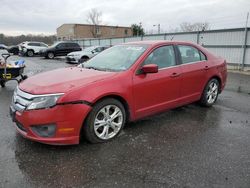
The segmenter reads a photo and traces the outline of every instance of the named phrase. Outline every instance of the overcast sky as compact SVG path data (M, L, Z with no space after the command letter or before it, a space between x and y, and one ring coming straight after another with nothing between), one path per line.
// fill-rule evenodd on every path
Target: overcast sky
M0 0L0 32L7 35L30 34L55 34L57 27L64 23L86 23L86 16L90 9L95 8L103 12L102 19L104 24L115 25L129 26L134 23L141 23L147 32L157 32L157 28L152 26L156 24L161 24L161 29L163 32L168 31L177 27L183 22L202 22L206 21L210 23L211 29L239 27L244 27L247 13L250 11L250 0L87 0L4 0ZM250 25L250 20L248 25Z

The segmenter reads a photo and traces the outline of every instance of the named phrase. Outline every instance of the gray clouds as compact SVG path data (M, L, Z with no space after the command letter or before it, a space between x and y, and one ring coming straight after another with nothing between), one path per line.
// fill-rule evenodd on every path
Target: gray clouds
M0 33L4 33L9 35L26 34L30 33L41 34L54 34L57 27L64 23L86 23L86 14L91 8L95 8L103 12L103 24L129 26L134 23L142 22L143 27L147 30L157 29L152 25L160 23L163 31L167 31L178 27L181 22L199 22L208 21L213 28L243 27L244 25L246 14L250 9L250 0L208 0L204 1L200 0L137 0L93 0L89 1L83 0L0 0Z

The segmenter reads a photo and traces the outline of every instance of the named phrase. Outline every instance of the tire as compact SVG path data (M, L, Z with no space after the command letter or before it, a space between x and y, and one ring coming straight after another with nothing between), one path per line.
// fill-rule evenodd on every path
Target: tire
M79 63L83 63L89 60L89 57L84 56L80 58L82 59L79 60Z
M29 57L33 57L34 55L34 51L32 50L28 50L27 53L28 58Z
M0 81L1 88L2 86L4 89L5 85L5 81Z
M216 101L218 97L220 85L218 80L214 78L210 80L207 84L203 92L200 100L200 104L203 106L209 107L213 105Z
M92 110L89 114L83 126L83 132L86 139L91 143L100 143L109 141L118 136L124 126L124 125L126 121L126 113L124 107L121 102L117 100L112 98L110 98L102 100L94 105ZM112 118L112 115L116 116Z
M47 56L49 59L53 59L55 56L53 52L48 52Z

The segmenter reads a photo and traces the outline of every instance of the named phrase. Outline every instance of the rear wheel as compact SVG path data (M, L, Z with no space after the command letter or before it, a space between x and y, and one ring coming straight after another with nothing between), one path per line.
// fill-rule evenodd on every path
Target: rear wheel
M30 57L34 56L34 54L33 50L28 50L27 52L27 56Z
M200 100L201 105L206 106L208 107L213 105L216 101L218 97L219 91L219 87L220 85L218 80L214 78L215 79L211 79L207 84L202 94L202 96Z
M53 59L55 57L53 52L49 52L47 55L47 56L49 59Z
M85 137L89 142L94 143L106 142L114 138L119 134L123 127L125 123L126 119L126 115L124 107L121 102L115 99L111 98L107 99L105 99L99 102L95 105L94 106L92 110L88 116L85 122L83 129Z

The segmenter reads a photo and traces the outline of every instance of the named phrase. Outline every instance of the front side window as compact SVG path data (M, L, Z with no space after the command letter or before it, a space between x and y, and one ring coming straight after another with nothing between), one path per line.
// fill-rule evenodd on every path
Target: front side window
M180 52L182 63L183 64L195 62L206 60L206 57L202 52L195 48L191 46L179 45L178 46Z
M84 66L86 68L91 68L99 70L108 71L123 71L129 69L148 47L147 45L117 45L106 50L101 53L100 53L89 60L82 65L80 66Z
M66 46L66 44L65 43L61 43L56 46L61 49L61 48L65 48Z
M176 65L175 60L175 54L173 46L164 46L156 49L150 54L144 62L144 65L149 64L157 64L159 69L169 67Z

